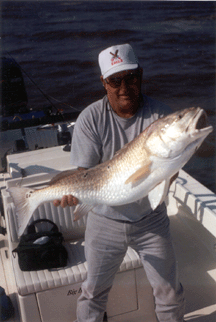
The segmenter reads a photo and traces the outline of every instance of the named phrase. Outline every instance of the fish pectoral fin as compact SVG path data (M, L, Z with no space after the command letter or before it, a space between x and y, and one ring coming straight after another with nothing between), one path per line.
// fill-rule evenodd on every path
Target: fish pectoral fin
M126 181L125 184L133 183L132 184L139 182L138 181L145 179L150 173L151 173L150 168L151 163L147 163L149 164L146 164L133 173Z
M88 214L88 212L89 212L96 206L92 205L82 204L78 204L75 208L73 212L74 216L74 221L76 221L80 219L84 216Z
M148 193L148 197L151 207L153 210L157 208L165 199L167 195L169 188L170 184L170 180L164 180L160 183L153 189Z

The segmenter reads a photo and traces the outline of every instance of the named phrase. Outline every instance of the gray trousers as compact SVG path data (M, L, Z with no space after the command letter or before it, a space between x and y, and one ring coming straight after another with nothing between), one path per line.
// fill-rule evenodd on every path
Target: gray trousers
M116 221L105 217L90 213L88 217L85 238L85 253L88 265L88 273L87 278L82 285L82 293L78 300L77 307L77 322L102 322L109 292L112 286L115 275L126 253L128 245L137 251L140 257L148 279L152 287L155 300L155 311L159 322L182 322L184 313L184 300L183 289L178 280L175 257L169 231L169 219L165 210L162 211L152 214L137 222L133 223Z

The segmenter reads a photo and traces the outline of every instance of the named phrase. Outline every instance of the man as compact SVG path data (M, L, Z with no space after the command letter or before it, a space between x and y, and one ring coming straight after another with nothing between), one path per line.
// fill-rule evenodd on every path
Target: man
M107 299L116 273L124 257L129 245L138 252L153 290L155 301L155 311L159 322L171 321L176 322L183 322L184 302L183 291L176 272L176 263L169 231L169 221L164 203L153 212L146 197L133 203L121 206L111 207L103 205L98 205L88 214L87 226L85 236L85 252L88 265L88 274L87 279L82 286L82 293L78 301L77 310L77 322L101 322L106 308ZM112 158L117 151L133 139L155 120L171 112L167 106L141 94L142 71L132 47L128 44L109 47L99 54L99 63L101 71L101 81L107 92L104 98L90 105L82 112L77 120L73 135L71 154L71 163L79 168L89 168ZM57 206L75 205L78 201L72 196L64 196L61 201L53 202Z

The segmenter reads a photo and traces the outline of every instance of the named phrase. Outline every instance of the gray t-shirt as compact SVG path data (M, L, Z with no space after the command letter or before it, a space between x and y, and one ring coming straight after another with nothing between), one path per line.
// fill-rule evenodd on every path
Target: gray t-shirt
M143 131L154 121L159 118L172 112L168 106L162 103L143 95L143 99L138 110L135 115L127 119L119 117L113 110L110 105L107 96L100 100L90 105L85 109L80 114L76 122L73 134L71 149L71 164L80 167L89 168L106 161L112 158L116 152L120 149L127 143L131 141ZM117 220L138 221L144 216L152 212L147 196L145 198L129 204L111 207L104 205L99 205L94 208L93 212L99 215L103 215Z

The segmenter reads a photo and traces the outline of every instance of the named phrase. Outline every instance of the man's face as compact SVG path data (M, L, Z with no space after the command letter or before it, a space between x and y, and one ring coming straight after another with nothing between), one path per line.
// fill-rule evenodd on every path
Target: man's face
M117 114L120 115L123 113L133 114L132 110L133 111L138 104L141 90L142 69L138 69L134 70L129 70L117 73L112 75L104 80L102 76L101 79L105 88L107 92L108 99L112 107Z

